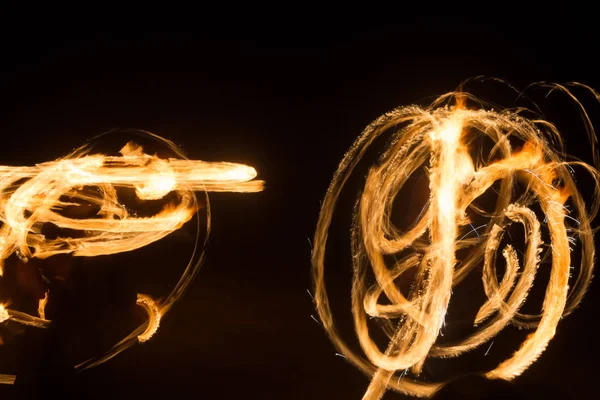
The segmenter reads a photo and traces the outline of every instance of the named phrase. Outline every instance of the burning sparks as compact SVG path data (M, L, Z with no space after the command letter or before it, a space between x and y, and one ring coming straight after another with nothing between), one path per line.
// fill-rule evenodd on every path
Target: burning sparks
M15 254L24 262L35 258L42 259L61 254L92 257L135 250L161 239L178 229L192 218L199 210L195 192L235 192L248 193L262 191L264 182L253 180L257 175L254 168L236 163L195 161L186 159L174 143L149 133L143 133L173 152L178 157L165 159L144 153L143 148L131 141L120 150L121 156L93 155L89 146L81 147L65 158L28 167L0 166L0 274L8 257ZM184 273L169 296L160 302L152 300L148 295L139 294L137 302L148 314L148 321L115 346L108 354L82 363L75 368L82 370L104 362L134 343L148 341L158 329L161 318L181 296L199 268L202 258L197 239L193 255ZM139 200L159 200L172 193L177 200L169 202L156 215L140 218L121 201L120 196L122 190L133 190ZM47 327L50 321L45 318L45 308L48 298L48 292L39 302L38 316L34 316L0 305L0 322L8 320L35 327ZM49 238L42 230L49 225L56 226L64 232L77 232ZM68 211L74 207L90 210L85 217L74 218ZM206 234L210 232L210 215L207 202L205 209L207 221ZM13 383L14 377L1 375L0 382Z
M494 111L481 106L469 108L466 103L481 104L475 97L461 91L441 96L429 108L403 107L384 115L367 127L342 160L324 200L315 236L312 260L316 307L323 325L339 352L372 379L363 399L380 399L388 388L413 396L428 397L441 388L445 382L432 383L418 379L427 358L452 358L491 342L508 324L534 329L517 351L486 374L487 378L514 379L537 359L554 336L558 322L578 305L591 279L594 253L591 221L597 213L599 177L597 169L579 161L566 161L559 132L554 125L541 119L527 118L525 109ZM393 137L376 165L370 168L363 192L356 205L351 233L353 258L352 313L357 337L365 357L355 352L342 338L335 325L325 286L325 252L329 229L340 193L369 146L384 133ZM473 271L482 273L483 288L487 298L472 322L477 329L469 336L451 344L440 343L453 290ZM424 167L429 181L429 201L415 222L407 229L400 229L392 223L393 200L412 175ZM549 260L550 277L539 316L519 312L526 301L538 269L546 267L545 260ZM499 282L495 256L510 225L519 223L525 231L526 243L523 254L519 254L513 245L507 244L502 250L505 266ZM593 202L587 211L572 174L572 166L582 167L595 181ZM581 104L567 87L558 85L540 85L566 94L579 106L595 152L595 139L591 122ZM390 340L383 352L371 336L368 321L375 318ZM581 263L578 278L569 282L572 252L570 245L577 240ZM490 210L476 202L483 194L496 191L496 202ZM484 139L491 144L487 154L470 146ZM399 287L411 275L411 291L406 296ZM583 89L599 99L598 94L588 87L574 83L578 89ZM475 228L472 222L484 218L485 223ZM547 244L543 241L542 230L546 230Z

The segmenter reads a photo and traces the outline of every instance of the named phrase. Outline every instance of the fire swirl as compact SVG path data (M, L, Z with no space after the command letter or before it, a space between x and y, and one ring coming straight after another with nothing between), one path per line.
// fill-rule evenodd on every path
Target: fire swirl
M91 257L135 250L161 239L178 229L191 219L200 209L195 192L257 192L263 189L264 181L253 180L257 174L254 168L245 165L225 162L209 162L189 160L173 142L150 133L135 131L163 146L175 157L163 158L145 153L143 148L134 142L128 142L120 151L119 157L92 153L92 145L85 145L63 158L29 167L0 166L0 276L6 260L15 253L24 263L33 258L43 259L60 254ZM114 346L109 353L77 365L76 369L81 370L100 364L135 343L149 340L158 329L161 318L183 294L197 272L202 260L199 225L198 234L192 257L183 274L171 293L160 302L140 293L137 302L148 314L148 321ZM138 200L159 200L171 193L176 200L167 202L157 214L141 218L121 200L120 195L123 189L133 191ZM30 326L44 328L51 322L45 318L45 307L48 297L48 292L40 303L37 317L0 305L0 322L9 320ZM86 207L93 212L84 218L73 218L68 211L69 207ZM49 223L68 233L54 238L46 236L44 229ZM203 210L206 214L206 240L210 231L210 213L207 198ZM0 383L13 383L15 376L1 375Z
M529 117L525 109L489 109L473 96L461 90L441 96L425 109L417 106L402 107L384 115L369 125L343 158L324 199L316 231L312 259L316 307L325 329L340 353L372 379L363 399L379 399L389 389L420 397L430 397L445 383L423 381L419 376L427 358L450 358L459 356L488 342L509 324L533 329L515 353L485 374L488 378L513 379L522 373L539 357L555 334L559 320L578 305L591 279L594 259L593 233L590 223L598 209L598 172L596 168L574 159L567 161L560 135L555 125L540 118ZM354 210L351 233L353 272L351 308L357 338L364 355L357 353L342 338L334 322L325 284L325 250L335 208L342 189L370 145L385 133L392 136L376 164L369 169L364 188ZM453 289L471 272L481 273L486 300L472 322L478 329L455 344L439 344L438 337L443 329ZM391 220L396 195L418 169L424 167L429 181L429 200L419 217L408 229L400 230ZM543 260L550 260L550 276L540 315L531 315L520 312L532 287L536 273ZM507 227L519 223L525 232L526 244L522 257L511 243L501 249L505 264L502 279L497 276L496 257ZM594 198L588 210L573 176L573 166L583 167L595 181ZM572 94L572 87L542 84L540 86L565 93L581 109L595 155L595 139L590 119L582 105ZM378 321L390 341L383 352L370 333L368 319ZM576 243L582 260L577 278L570 282L572 244ZM497 190L496 202L490 211L475 202L489 190ZM492 144L488 156L475 157L472 145L483 138ZM471 223L477 217L487 221L477 238L466 238L465 233L474 229ZM399 282L410 274L413 283L408 295L399 290ZM585 85L572 84L598 98L598 94ZM457 259L458 250L468 250L467 255Z

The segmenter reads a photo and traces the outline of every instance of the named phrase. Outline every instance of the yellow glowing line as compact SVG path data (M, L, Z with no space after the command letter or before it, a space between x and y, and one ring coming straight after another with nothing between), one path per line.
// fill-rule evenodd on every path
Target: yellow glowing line
M573 310L581 300L592 275L594 250L591 224L600 204L600 174L596 168L578 161L565 162L559 131L550 122L529 119L509 110L496 111L466 107L467 101L481 105L475 97L463 92L454 92L440 97L427 109L414 106L399 108L381 117L368 126L342 160L324 200L315 236L312 260L316 307L323 325L340 354L372 378L363 399L380 399L388 388L413 396L427 397L433 395L445 382L424 382L418 378L427 357L456 357L491 340L508 324L535 329L514 354L485 375L490 378L512 379L520 374L540 356L554 335L560 318ZM394 136L378 163L370 169L354 218L352 233L353 266L352 307L356 333L364 356L351 349L341 337L335 325L325 287L324 264L328 231L340 192L369 145L386 131ZM488 298L473 321L480 328L474 334L453 345L435 345L437 338L444 326L447 309L453 288L483 262L483 285ZM393 200L411 174L428 161L430 199L414 226L405 233L394 227L390 219ZM533 284L542 253L541 225L530 206L538 203L545 216L550 239L552 270L541 314L537 316L518 313ZM523 223L527 237L527 247L521 268L516 251L510 244L503 251L507 267L501 282L497 281L494 260L507 222ZM484 135L496 144L489 158L475 165L464 138L465 133ZM587 210L570 171L571 164L583 167L595 179L595 190L591 205ZM470 226L469 213L479 214L491 219L477 240L459 234L463 226ZM499 180L500 190L493 213L481 211L473 202ZM368 317L379 318L390 340L384 353L369 333ZM582 254L580 273L569 293L571 254L570 244L576 237ZM410 269L416 272L410 296L401 294L394 282ZM513 185L517 180L526 184L528 195L513 199ZM411 247L417 254L402 256L390 267L384 255L398 255ZM456 250L475 245L475 249L457 264ZM582 111L594 153L595 139L589 117ZM567 87L558 85L551 88L562 91L583 107ZM565 203L568 198L576 218L568 215ZM600 96L587 86L576 84L594 94L600 101ZM514 151L510 138L522 144ZM549 138L559 144L552 149ZM368 278L369 267L376 281ZM387 304L379 304L382 295Z
M39 300L38 309L38 314L41 319L45 319L45 308L48 301L48 292L45 292L44 296L45 297Z
M150 339L155 333L158 329L160 322L161 318L161 314L160 310L156 304L149 296L145 295L138 294L137 304L144 308L148 315L148 326L142 334L138 335L138 339L140 342L144 342Z
M264 182L256 180L257 172L253 167L234 163L187 160L174 143L151 133L143 132L171 150L177 157L164 159L144 153L142 147L130 141L121 150L121 156L108 156L101 154L89 154L89 149L84 146L65 158L28 167L0 166L0 276L6 259L16 252L25 263L32 258L42 259L64 253L80 256L97 256L129 251L145 246L166 236L188 222L199 209L195 192L228 192L251 193L263 190ZM145 295L138 295L137 304L145 309L148 315L148 321L118 343L106 355L91 359L76 366L80 370L92 367L108 360L134 343L148 341L158 329L161 318L182 295L199 268L203 254L198 242L198 236L191 260L173 291L163 301L158 302ZM133 188L139 200L158 200L173 192L177 193L177 202L166 204L162 210L152 217L141 218L131 213L120 203L117 188ZM37 317L0 305L0 322L9 320L29 326L44 328L50 323L45 317L45 307L49 297L47 293L39 302ZM81 200L97 207L98 211L94 217L80 219L70 218L62 213L65 207L77 205ZM83 233L77 237L59 237L51 239L42 235L42 226L48 223ZM206 208L206 234L210 233L210 212L207 198ZM14 376L0 374L0 383L12 383ZM94 187L96 191L88 191L85 187ZM198 218L198 231L200 236L200 218Z

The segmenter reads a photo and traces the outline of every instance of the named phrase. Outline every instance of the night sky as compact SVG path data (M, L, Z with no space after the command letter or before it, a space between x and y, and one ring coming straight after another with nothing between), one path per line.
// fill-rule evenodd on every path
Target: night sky
M503 78L521 88L535 81L581 82L600 89L596 60L595 27L589 20L567 16L526 18L513 16L494 21L466 16L414 16L386 24L375 19L291 22L282 18L262 23L245 20L220 24L205 16L194 31L171 33L145 32L162 24L129 24L109 32L110 25L78 23L77 28L51 22L24 24L8 21L2 29L0 74L0 165L30 165L59 158L98 134L116 128L144 129L173 140L193 159L239 162L254 166L267 185L265 192L254 194L210 194L213 228L202 269L184 297L164 319L156 337L142 345L136 345L101 366L77 375L69 372L69 362L104 347L127 333L136 317L129 306L141 289L158 297L166 295L182 271L191 248L192 227L143 250L95 260L74 261L69 275L77 289L64 299L60 326L48 332L26 330L0 346L0 373L18 373L23 384L0 388L2 398L34 398L50 393L81 398L156 398L191 396L202 399L360 399L370 380L336 354L321 326L310 317L316 314L309 295L311 242L324 194L340 159L366 125L383 113L408 103L426 105L438 95L455 89L462 80L479 75ZM598 359L596 309L600 299L600 285L595 280L580 309L562 321L545 354L514 383L487 382L475 377L464 377L446 388L437 398L554 398L583 399L594 393ZM341 327L352 341L352 326L348 322L351 267L349 249L341 247L349 237L342 206L341 222L331 234L340 245L328 262L333 269L331 295L339 306ZM582 133L565 136L568 152L590 161L589 147ZM345 195L351 205L360 186L360 178ZM488 368L479 355L468 360L469 366ZM98 320L85 316L90 309L98 311ZM405 398L395 393L386 393L385 400ZM569 119L559 111L561 122Z

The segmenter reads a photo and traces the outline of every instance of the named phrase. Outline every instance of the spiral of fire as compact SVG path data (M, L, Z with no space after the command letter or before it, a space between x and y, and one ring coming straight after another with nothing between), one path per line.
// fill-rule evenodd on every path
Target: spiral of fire
M438 97L429 107L408 106L399 108L380 117L367 127L342 159L323 201L315 236L312 258L316 308L326 331L339 352L372 379L363 399L380 399L388 388L411 396L430 397L446 382L430 382L419 378L427 358L454 358L487 343L509 324L533 330L516 352L485 374L488 378L513 379L525 370L539 357L555 334L560 319L580 303L592 276L594 253L592 221L598 210L599 173L596 167L566 156L560 132L555 125L522 109L489 109L473 95L459 90ZM354 209L351 232L352 274L351 311L356 334L362 353L353 349L343 338L334 321L325 283L325 251L334 212L343 188L369 147L384 134L392 136L377 162L369 169L364 187ZM453 344L439 344L438 337L444 328L448 307L454 288L471 273L480 273L487 300L481 306L473 322L477 329L467 337ZM392 224L391 214L395 207L394 199L416 170L425 166L429 182L429 200L418 218L409 228L402 230ZM549 260L550 275L540 314L534 315L519 312L530 292L541 260ZM591 120L582 104L573 94L574 86L600 98L596 92L584 85L538 84L543 88L563 93L579 107L596 158L596 141ZM521 256L510 243L500 249L506 229L511 224L520 224L525 232L526 244ZM573 175L575 165L588 172L594 183L593 197L587 208ZM389 340L383 352L371 335L370 319L376 319ZM475 201L494 185L498 188L495 204L487 211ZM491 150L484 159L473 159L478 136L492 142ZM463 236L475 216L488 220L476 238ZM581 253L577 278L570 281L573 248ZM399 289L398 281L406 276L412 277L411 291L406 295ZM502 279L497 277L496 254L501 249L505 264ZM457 260L457 250L471 249L465 256ZM545 244L542 233L545 229L548 237ZM518 185L525 189L520 192L514 188Z

